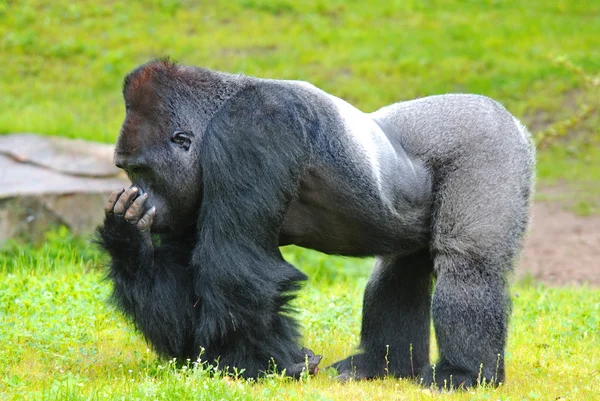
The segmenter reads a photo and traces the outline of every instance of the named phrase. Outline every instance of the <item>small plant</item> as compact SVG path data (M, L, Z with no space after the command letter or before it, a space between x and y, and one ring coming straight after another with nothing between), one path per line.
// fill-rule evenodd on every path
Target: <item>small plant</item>
M556 122L544 129L535 133L534 137L537 148L543 148L559 138L564 137L586 121L597 112L597 108L590 104L584 102L573 115L565 119ZM586 87L594 89L600 87L600 75L594 76L586 72L580 67L571 62L566 57L556 57L551 61L555 64L563 67L567 70L581 79Z

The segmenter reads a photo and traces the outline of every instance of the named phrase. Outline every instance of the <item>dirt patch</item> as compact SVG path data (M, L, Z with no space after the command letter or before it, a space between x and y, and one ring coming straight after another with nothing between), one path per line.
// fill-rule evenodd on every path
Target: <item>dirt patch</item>
M517 278L524 277L530 275L536 280L552 285L572 285L588 283L600 287L600 216L578 216L567 210L559 202L539 202L534 205L532 212L532 224L526 239L525 245L517 272Z

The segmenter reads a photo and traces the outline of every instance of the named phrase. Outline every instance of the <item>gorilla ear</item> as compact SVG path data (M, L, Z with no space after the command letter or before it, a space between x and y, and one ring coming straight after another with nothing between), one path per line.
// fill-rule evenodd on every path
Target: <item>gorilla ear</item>
M191 143L191 139L194 136L192 132L188 131L174 131L170 138L171 142L177 145L186 151L189 150Z

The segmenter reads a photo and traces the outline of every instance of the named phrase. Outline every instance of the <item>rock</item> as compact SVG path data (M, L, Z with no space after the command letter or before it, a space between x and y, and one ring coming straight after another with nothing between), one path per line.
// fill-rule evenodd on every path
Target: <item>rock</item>
M62 173L76 176L93 177L112 177L118 175L119 171L112 162L114 147L110 145L86 141L79 139L71 139L59 137L43 136L30 133L19 133L0 136L0 152L18 162L31 164Z
M111 192L120 187L128 187L130 183L127 177L112 164L113 147L109 145L63 138L47 137L31 134L13 134L0 137L0 243L11 237L20 236L37 242L43 238L44 232L56 225L65 225L76 234L88 234L103 220L103 207Z

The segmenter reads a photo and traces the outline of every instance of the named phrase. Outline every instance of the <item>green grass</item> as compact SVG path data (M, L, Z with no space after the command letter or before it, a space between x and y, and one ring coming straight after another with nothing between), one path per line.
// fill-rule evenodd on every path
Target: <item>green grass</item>
M600 213L600 5L599 1L384 1L315 0L301 1L233 0L228 2L171 0L130 2L110 0L96 1L0 0L0 133L25 131L114 143L124 114L120 93L122 78L132 68L154 57L169 55L184 63L264 77L307 80L369 112L394 101L447 92L479 93L495 98L531 127L539 143L538 176L543 198L564 201L581 214ZM531 283L519 283L513 290L514 306L507 359L508 382L498 389L486 388L451 395L432 393L405 381L389 379L340 385L332 380L330 371L298 382L272 377L253 384L225 377L210 378L210 366L183 370L157 358L128 323L106 303L110 288L100 267L104 258L83 241L62 230L51 233L42 249L18 243L5 245L0 258L0 399L72 400L127 399L217 399L348 400L352 399L547 400L595 400L600 389L600 290L588 288L548 288ZM343 260L288 247L284 256L312 276L296 303L306 345L324 355L323 366L351 353L358 341L362 294L372 261Z
M139 399L176 400L272 400L346 400L350 399L373 400L427 400L432 399L475 400L596 400L600 386L600 291L588 288L550 288L528 284L518 284L513 290L514 309L511 322L507 358L507 383L499 388L485 388L450 394L431 393L405 380L388 379L342 385L333 380L334 372L323 369L317 376L296 381L274 376L252 383L221 375L211 378L211 367L205 364L196 369L178 368L168 361L159 360L131 325L106 302L110 292L110 284L103 280L102 256L82 244L74 245L72 237L64 230L52 234L44 248L22 252L18 250L4 251L0 262L0 399L71 400L134 400ZM351 353L359 340L360 314L362 294L371 262L329 257L288 247L284 254L312 277L296 302L305 345L324 355L323 366ZM349 277L339 268L352 272Z

